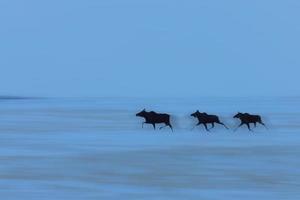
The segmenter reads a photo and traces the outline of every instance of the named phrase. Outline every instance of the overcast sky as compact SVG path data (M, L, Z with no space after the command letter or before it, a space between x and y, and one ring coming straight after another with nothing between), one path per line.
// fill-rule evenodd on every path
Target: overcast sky
M265 96L300 95L300 11L300 0L253 0L249 1L233 0L188 0L184 1L166 0L51 0L47 1L35 0L0 0L0 95L43 96L91 96L95 97L110 96L158 96Z

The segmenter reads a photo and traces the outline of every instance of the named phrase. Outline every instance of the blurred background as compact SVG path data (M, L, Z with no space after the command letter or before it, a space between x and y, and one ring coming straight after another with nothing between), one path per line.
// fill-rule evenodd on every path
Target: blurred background
M162 0L55 0L48 1L31 0L0 0L0 195L0 199L10 200L123 199L133 200L150 199L180 199L281 200L291 200L300 199L300 87L299 70L300 0L254 0L250 1L228 0L188 0L184 1ZM171 122L174 127L174 134L167 128L155 131L148 124L141 128L143 120L134 115L143 108L171 114ZM230 130L218 126L209 133L200 126L191 131L197 121L189 115L197 109L210 114L217 114ZM231 116L238 112L247 112L261 115L269 129L259 126L252 133L243 127L235 132L231 131L240 123Z
M1 41L0 52L1 57L0 94L7 95L61 97L151 97L240 96L299 96L299 75L300 21L300 2L295 0L255 0L247 2L235 0L222 1L190 0L186 1L158 0L111 0L107 1L61 0L46 1L30 0L1 0L0 5Z

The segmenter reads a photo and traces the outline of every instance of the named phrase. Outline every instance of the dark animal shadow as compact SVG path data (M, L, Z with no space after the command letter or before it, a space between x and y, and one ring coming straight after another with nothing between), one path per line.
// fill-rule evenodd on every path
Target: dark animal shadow
M215 123L223 126L227 129L229 129L225 124L220 121L218 116L216 115L210 115L204 112L203 113L198 110L197 111L191 114L190 116L194 117L198 119L198 123L192 128L192 130L197 126L201 125L202 124L205 128L205 130L209 132L210 130L211 129L215 127ZM208 128L207 124L211 124L211 128Z
M170 115L165 113L157 113L153 111L147 112L144 108L143 110L135 115L138 117L143 117L145 120L146 121L142 123L142 129L144 124L152 124L153 128L156 129L156 124L164 123L166 125L162 127L160 127L160 129L164 128L168 126L172 131L173 133L173 128L170 122Z
M240 127L244 125L246 125L248 129L248 130L253 132L253 130L251 128L250 124L253 123L255 128L257 125L257 123L262 125L267 129L268 129L266 125L263 123L260 115L252 115L248 113L242 113L238 112L237 114L233 116L233 118L237 118L241 121L240 122L239 126L235 129L233 130L235 131Z

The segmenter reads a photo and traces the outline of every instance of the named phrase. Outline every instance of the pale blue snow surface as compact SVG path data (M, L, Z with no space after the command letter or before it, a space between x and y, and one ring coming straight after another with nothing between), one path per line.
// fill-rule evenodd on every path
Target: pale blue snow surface
M187 99L134 99L130 98L54 99L0 100L0 198L7 200L64 200L68 199L77 200L121 199L126 200L156 199L173 200L179 199L230 200L267 200L291 200L300 199L300 98L209 98ZM269 130L259 126L252 134L244 127L235 132L218 127L207 134L201 126L191 131L196 121L188 115L197 109L219 115L222 121L233 129L239 122L231 117L238 111L261 114ZM151 126L145 125L144 129L141 128L142 119L135 117L135 113L144 108L171 113L174 126L174 133L167 129L153 131Z

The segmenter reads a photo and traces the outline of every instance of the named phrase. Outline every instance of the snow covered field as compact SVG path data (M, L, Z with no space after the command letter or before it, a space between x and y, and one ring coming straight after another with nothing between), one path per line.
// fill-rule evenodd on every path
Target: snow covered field
M300 98L219 98L173 99L94 98L86 99L58 99L0 100L0 198L5 200L30 199L42 200L91 199L139 199L196 199L211 200L228 199L233 200L248 199L264 200L268 199L293 200L300 199ZM143 109L171 113L174 130L173 134L168 128L154 131L150 125L141 126L143 119L135 117L135 113ZM188 115L197 109L217 115L232 129L229 131L218 125L209 134L201 126L191 130L196 121ZM259 126L251 133L244 127L235 132L231 131L238 125L238 120L231 118L237 111L261 114L269 130Z

